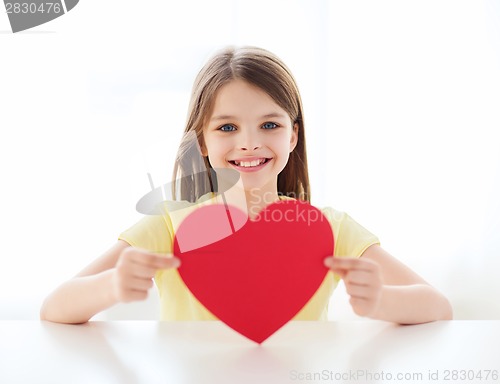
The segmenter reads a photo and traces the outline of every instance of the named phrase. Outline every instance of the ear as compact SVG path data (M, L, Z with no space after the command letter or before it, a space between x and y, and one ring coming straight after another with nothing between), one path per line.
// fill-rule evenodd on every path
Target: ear
M205 146L203 145L200 146L202 156L205 157L209 156L208 155L208 153Z
M298 123L294 123L292 130L290 141L290 153L293 151L296 146L298 142L298 130L299 128Z

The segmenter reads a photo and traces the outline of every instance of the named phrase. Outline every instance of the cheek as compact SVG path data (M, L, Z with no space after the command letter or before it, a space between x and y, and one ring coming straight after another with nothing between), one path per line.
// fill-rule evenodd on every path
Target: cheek
M288 148L286 148L281 155L281 162L283 165L284 166L287 164L290 156L290 151L289 153Z
M287 157L290 151L290 137L289 135L285 135L274 142L274 147L279 154L279 155Z
M226 154L229 150L227 143L223 142L219 140L212 140L208 139L206 142L206 153L207 151L209 157L213 161L223 160Z

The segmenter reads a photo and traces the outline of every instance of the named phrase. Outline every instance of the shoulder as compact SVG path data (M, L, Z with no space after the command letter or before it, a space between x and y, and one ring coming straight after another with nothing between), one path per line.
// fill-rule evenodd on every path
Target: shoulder
M336 256L355 257L360 257L367 248L374 244L380 244L378 237L345 212L329 207L323 207L320 210L324 216L328 219L331 225L334 236L334 242L335 246L334 255Z
M344 231L353 229L362 226L347 213L343 211L330 207L321 207L323 208L318 208L327 219L328 219L335 231L339 234L342 229Z
M360 224L347 213L328 206L326 207L316 207L324 216L329 222L331 226L334 239L334 255L341 257L360 257L367 248L374 244L380 244L378 237ZM296 200L286 196L280 196L280 200L285 201Z
M151 214L146 214L133 225L119 234L118 240L123 240L133 246L139 247L154 252L170 252L174 235L179 224L182 220L187 215L197 206L208 203L211 198L204 196L194 203L187 201L163 201L150 208Z
M320 211L328 220L332 226L335 233L340 226L345 220L350 218L345 212L339 211L331 207L318 207L308 203L312 206ZM280 201L298 201L297 199L283 195L279 196Z
M207 204L212 204L214 199L213 195L209 193L200 197L196 202L192 202L185 200L166 200L159 203L155 209L156 214L147 216L144 220L153 222L156 221L164 221L169 225L181 219L194 209Z

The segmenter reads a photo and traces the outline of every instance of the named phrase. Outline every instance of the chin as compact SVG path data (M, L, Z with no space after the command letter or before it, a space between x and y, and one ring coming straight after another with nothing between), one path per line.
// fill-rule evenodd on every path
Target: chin
M274 178L270 178L255 180L257 179L250 180L243 175L241 178L244 190L249 192L253 190L259 190L257 191L264 190L268 190L270 186L270 183L273 183L273 185L277 185L277 176Z

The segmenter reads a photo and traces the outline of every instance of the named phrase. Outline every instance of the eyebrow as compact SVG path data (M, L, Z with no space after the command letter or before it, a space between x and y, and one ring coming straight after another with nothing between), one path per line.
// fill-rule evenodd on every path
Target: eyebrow
M273 112L275 113L264 114L266 115L261 116L261 119L268 118L285 118L287 117L286 114ZM230 115L219 115L211 118L210 121L215 121L231 119L235 119L237 117Z

